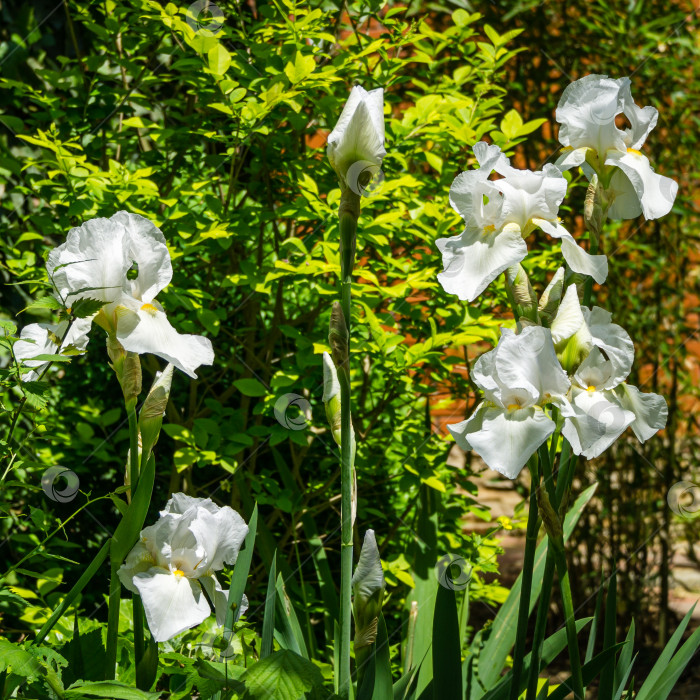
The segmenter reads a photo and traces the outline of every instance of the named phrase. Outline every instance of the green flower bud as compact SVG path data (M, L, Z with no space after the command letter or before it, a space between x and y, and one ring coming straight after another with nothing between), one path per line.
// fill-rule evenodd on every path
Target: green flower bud
M329 343L331 347L331 353L335 366L344 372L348 372L349 354L349 349L348 342L349 336L347 327L340 303L336 301L332 306L329 331Z
M506 274L506 284L515 304L518 315L537 324L539 320L538 317L538 307L537 297L530 283L528 275L522 265L516 264L507 269Z
M157 374L151 389L143 405L139 415L139 427L143 448L143 452L147 458L158 439L162 424L163 416L168 402L174 370L174 364L168 364L164 371Z
M111 365L115 372L122 389L123 395L127 407L131 407L135 406L139 395L142 389L142 375L140 357L137 353L127 352L119 342L114 335L109 335L107 339L107 346L108 356L110 357Z
M560 267L555 273L540 298L538 306L539 314L545 324L549 326L557 311L562 294L564 285L565 267Z
M376 641L378 618L381 612L384 593L386 585L381 564L380 557L373 530L368 530L365 536L358 563L352 579L353 593L353 609L355 621L355 650L362 649L371 645Z
M340 387L335 366L329 354L324 351L323 356L324 390L322 399L325 406L326 416L335 442L339 445L341 444L341 410Z

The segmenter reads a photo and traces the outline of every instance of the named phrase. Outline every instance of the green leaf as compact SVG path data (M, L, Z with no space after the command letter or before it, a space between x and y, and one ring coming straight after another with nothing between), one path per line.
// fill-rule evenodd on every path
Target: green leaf
M286 65L284 70L285 74L292 84L294 85L300 82L314 71L316 64L314 57L309 55L304 55L297 51L294 62L290 62Z
M592 660L583 666L582 670L583 682L584 686L588 685L609 665L613 665L615 656L624 643L619 643L595 656ZM573 684L570 676L548 696L548 700L563 700L572 693ZM654 700L661 700L660 696L654 696ZM603 700L602 693L597 696Z
M696 604L694 604L685 616L664 648L664 649L637 694L636 700L654 700L651 691L669 665L678 645L693 614Z
M655 683L646 690L649 678L645 682L637 696L637 700L643 700L647 698L651 700L665 700L670 694L687 665L700 647L700 628L697 628L673 657L670 662L660 667L661 672ZM652 672L656 671L659 661L654 666ZM688 614L692 614L692 608ZM671 640L667 646L671 646Z
M276 549L271 563L268 581L268 585L265 602L262 633L261 654L261 658L266 658L272 653L273 647L273 639L275 622L276 582L277 575L276 570L276 556L277 554Z
M445 585L439 585L437 592L433 621L432 647L433 663L433 697L437 700L442 700L446 698L463 698L459 623L455 592Z
M34 656L21 647L6 640L0 640L0 671L9 670L14 674L30 680L34 680L44 674L44 668Z
M73 698L80 700L86 696L91 697L109 698L116 700L158 700L162 694L158 692L146 692L115 681L104 681L90 682L78 681L64 691L66 700Z
M227 612L224 626L225 630L232 630L236 613L240 607L251 565L257 531L258 513L257 502L254 507L248 524L249 530L244 543L244 547L240 552L237 559L231 579L227 607Z
M231 64L231 55L223 45L217 42L208 52L207 57L210 70L215 74L219 76L225 75Z
M285 582L281 574L279 574L276 585L277 595L276 633L275 637L282 648L293 651L305 658L308 658L308 652L303 634L295 611L291 601L286 591Z
M480 653L481 658L489 658L489 664L480 664L478 672L480 684L487 689L494 685L504 666L508 655L515 642L516 624L522 579L522 573L513 586L505 602L498 611L489 637ZM545 536L538 546L535 555L530 610L534 607L540 593L546 557L548 538ZM564 526L564 540L569 538L585 507L595 492L598 484L593 484L581 494L565 517ZM484 692L477 687L472 692L472 700L482 697Z
M101 309L107 302L89 298L81 298L72 305L70 312L73 317L80 319L90 317L99 312Z
M266 395L268 392L262 383L256 379L252 378L247 378L243 379L240 379L233 382L234 386L243 394L250 397L260 397Z
M288 650L281 650L263 659L249 668L241 678L245 685L246 691L243 700L299 700L309 691L323 691L323 678L320 671L316 665L293 652Z

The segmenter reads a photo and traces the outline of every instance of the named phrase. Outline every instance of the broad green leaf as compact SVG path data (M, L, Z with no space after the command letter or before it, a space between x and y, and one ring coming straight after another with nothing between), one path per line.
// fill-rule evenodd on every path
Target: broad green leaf
M293 652L288 650L282 650L274 653L250 667L240 679L244 684L246 690L243 700L300 700L308 691L323 689L323 678L320 671L316 665Z
M207 57L210 70L215 74L219 76L225 75L231 64L231 56L225 47L221 43L217 43L207 52Z
M250 397L260 397L266 395L268 391L261 382L253 378L243 378L245 379L240 379L233 382L234 386L243 394Z

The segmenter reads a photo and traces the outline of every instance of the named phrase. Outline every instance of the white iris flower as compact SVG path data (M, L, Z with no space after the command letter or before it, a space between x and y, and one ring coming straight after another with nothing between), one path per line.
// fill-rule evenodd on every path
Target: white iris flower
M555 423L545 412L545 406L551 401L563 398L569 390L570 382L558 361L549 329L538 326L528 326L517 335L512 331L504 328L497 347L481 356L475 364L472 373L473 381L484 391L485 399L468 419L447 427L462 449L476 451L488 466L511 479L515 478L532 455L555 431Z
M524 239L538 227L554 238L561 239L563 257L573 271L592 276L600 284L607 278L607 261L604 255L591 255L578 245L571 234L560 224L557 211L566 193L567 181L556 166L547 163L542 171L520 170L513 168L497 146L479 142L473 148L479 165L478 169L461 173L454 181L450 190L450 204L464 219L465 229L461 235L437 240L436 244L443 257L444 271L437 277L446 292L456 294L461 300L474 301L496 277L508 268L521 262L528 254ZM496 180L488 179L493 170L504 177Z
M632 219L643 213L646 219L655 219L669 213L677 194L678 184L673 180L655 173L648 160L639 150L658 121L658 111L650 106L640 108L634 102L631 95L629 78L613 79L603 75L588 75L572 83L564 90L556 111L556 120L561 124L559 140L566 150L556 164L563 170L581 166L588 179L597 171L611 204L607 215L614 219ZM616 118L622 114L629 121L629 128L618 128Z
M140 540L128 555L118 574L124 586L141 597L149 628L156 642L165 641L205 620L211 613L210 601L214 606L218 624L223 626L226 614L228 591L223 590L214 573L226 566L234 564L248 531L247 525L239 514L227 506L219 507L209 499L193 498L177 492L168 502L156 523L142 530ZM247 604L237 612L240 616Z
M94 319L128 351L140 354L150 353L160 356L194 378L198 366L212 364L214 356L210 340L201 336L179 334L170 324L162 307L154 297L172 281L172 265L163 234L152 222L141 216L122 211L109 218L95 218L70 231L65 242L50 253L47 263L47 269L59 295L68 308L79 299L88 298L107 302Z
M551 327L552 336L563 365L573 373L571 390L566 400L560 402L564 423L562 434L570 443L575 454L581 454L589 459L599 456L630 426L639 440L644 442L665 426L667 418L667 406L663 397L653 393L641 393L638 388L625 383L634 362L634 345L626 330L612 322L610 313L599 307L588 308L580 306L575 286L571 285L567 290Z

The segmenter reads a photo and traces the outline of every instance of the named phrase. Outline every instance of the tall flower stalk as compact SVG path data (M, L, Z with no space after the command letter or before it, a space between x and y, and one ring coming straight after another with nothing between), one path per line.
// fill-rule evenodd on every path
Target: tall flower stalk
M354 457L351 409L350 344L351 320L351 289L355 255L357 228L360 209L360 198L372 177L379 168L385 154L384 139L383 89L368 91L355 85L334 129L328 137L327 155L338 177L341 193L339 208L340 302L335 304L331 316L329 340L340 386L341 508L341 561L339 667L337 671L337 689L341 698L348 698L351 693L351 654L352 614L351 607L353 564L353 511Z
M513 169L497 147L481 143L473 147L479 168L458 175L450 191L450 202L465 220L463 234L436 242L445 266L437 278L445 290L471 302L503 271L517 329L504 329L496 348L477 359L471 377L485 398L465 421L448 427L460 447L477 452L489 467L514 480L527 462L532 476L526 543L510 691L511 700L520 697L537 533L542 524L549 538L527 683L526 700L536 699L540 663L553 580L557 571L564 612L571 668L570 686L576 700L583 700L585 692L572 595L565 552L563 523L577 457L596 458L629 427L642 443L666 425L667 409L664 398L625 384L634 360L634 344L626 331L612 322L610 312L590 306L594 281L600 284L607 278L607 258L599 252L606 218L657 218L671 211L678 184L655 172L639 149L658 120L655 108L639 108L632 100L629 80L592 75L575 82L564 91L557 112L563 153L557 163L535 173ZM521 263L528 253L524 240L536 227L561 240L561 251L570 271L559 269L538 300ZM580 167L589 183L583 215L589 236L589 250L585 252L556 216L567 187L561 170ZM614 120L623 113L632 126L622 131ZM503 178L490 180L493 169ZM579 301L578 283L582 287L583 305Z

